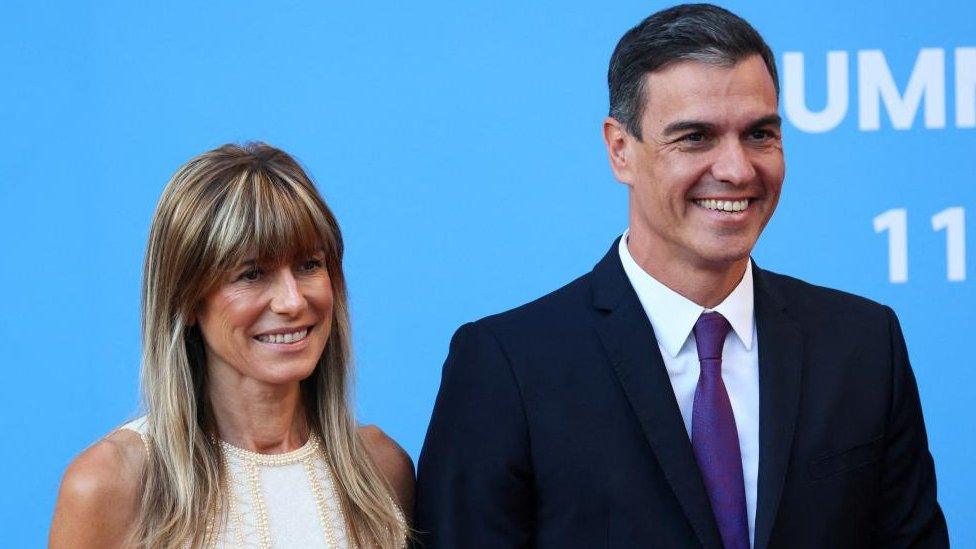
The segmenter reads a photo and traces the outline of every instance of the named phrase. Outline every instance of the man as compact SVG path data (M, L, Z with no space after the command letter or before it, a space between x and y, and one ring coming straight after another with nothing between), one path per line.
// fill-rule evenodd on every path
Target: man
M889 307L766 271L752 264L749 254L776 207L785 171L781 138L775 63L769 47L748 23L724 9L708 5L683 5L654 14L622 37L609 63L610 113L602 128L613 173L629 188L629 228L590 273L531 304L463 326L454 337L419 465L416 525L425 548L582 547L946 547L948 543L915 383L898 322Z

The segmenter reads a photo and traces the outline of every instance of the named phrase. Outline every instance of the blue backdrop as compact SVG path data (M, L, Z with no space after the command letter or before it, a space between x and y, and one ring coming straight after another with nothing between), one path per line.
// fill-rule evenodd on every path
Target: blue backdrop
M626 192L611 176L599 133L606 106L605 68L614 44L626 29L665 4L657 2L509 2L347 3L143 2L50 3L7 1L0 19L0 121L0 287L6 288L1 315L0 431L5 439L0 465L0 511L7 547L44 545L60 475L71 457L137 411L140 269L150 217L165 181L184 160L224 142L258 139L283 147L303 161L336 213L345 232L358 373L357 407L361 421L379 424L417 458L451 334L459 324L533 299L588 271L626 225ZM917 2L831 1L804 4L767 1L726 3L763 32L780 60L788 170L783 199L754 256L761 266L870 297L894 307L902 319L921 393L944 507L955 546L976 546L976 522L972 390L976 382L971 346L976 287L965 269L976 271L965 238L976 222L976 6L970 1Z

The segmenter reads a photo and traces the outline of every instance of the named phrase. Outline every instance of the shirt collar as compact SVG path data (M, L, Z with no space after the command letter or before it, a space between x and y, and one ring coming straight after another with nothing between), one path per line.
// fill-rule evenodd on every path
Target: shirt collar
M641 268L632 257L627 246L627 230L620 239L618 251L626 274L638 297L647 315L659 343L671 357L677 356L701 314L709 310L679 294L654 278ZM754 309L753 278L750 258L742 279L729 295L712 310L721 314L728 320L734 332L747 350L751 351L753 341L754 321L753 315Z

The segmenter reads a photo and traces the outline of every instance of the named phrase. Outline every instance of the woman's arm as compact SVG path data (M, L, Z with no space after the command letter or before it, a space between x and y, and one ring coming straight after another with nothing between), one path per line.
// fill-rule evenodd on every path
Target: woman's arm
M414 492L414 468L411 458L395 441L374 425L358 428L359 435L369 455L393 488L396 502L404 514L408 524L413 510Z
M137 516L143 468L146 461L145 450L139 434L126 430L117 430L80 454L69 466L62 480L49 537L50 549L69 548L104 548L124 546Z

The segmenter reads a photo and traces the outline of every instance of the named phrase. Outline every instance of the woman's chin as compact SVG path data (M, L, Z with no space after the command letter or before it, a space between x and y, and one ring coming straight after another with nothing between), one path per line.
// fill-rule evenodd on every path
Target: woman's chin
M279 363L263 367L254 373L254 378L267 384L285 385L300 382L311 376L315 369L317 363L313 363L307 364L285 364Z

